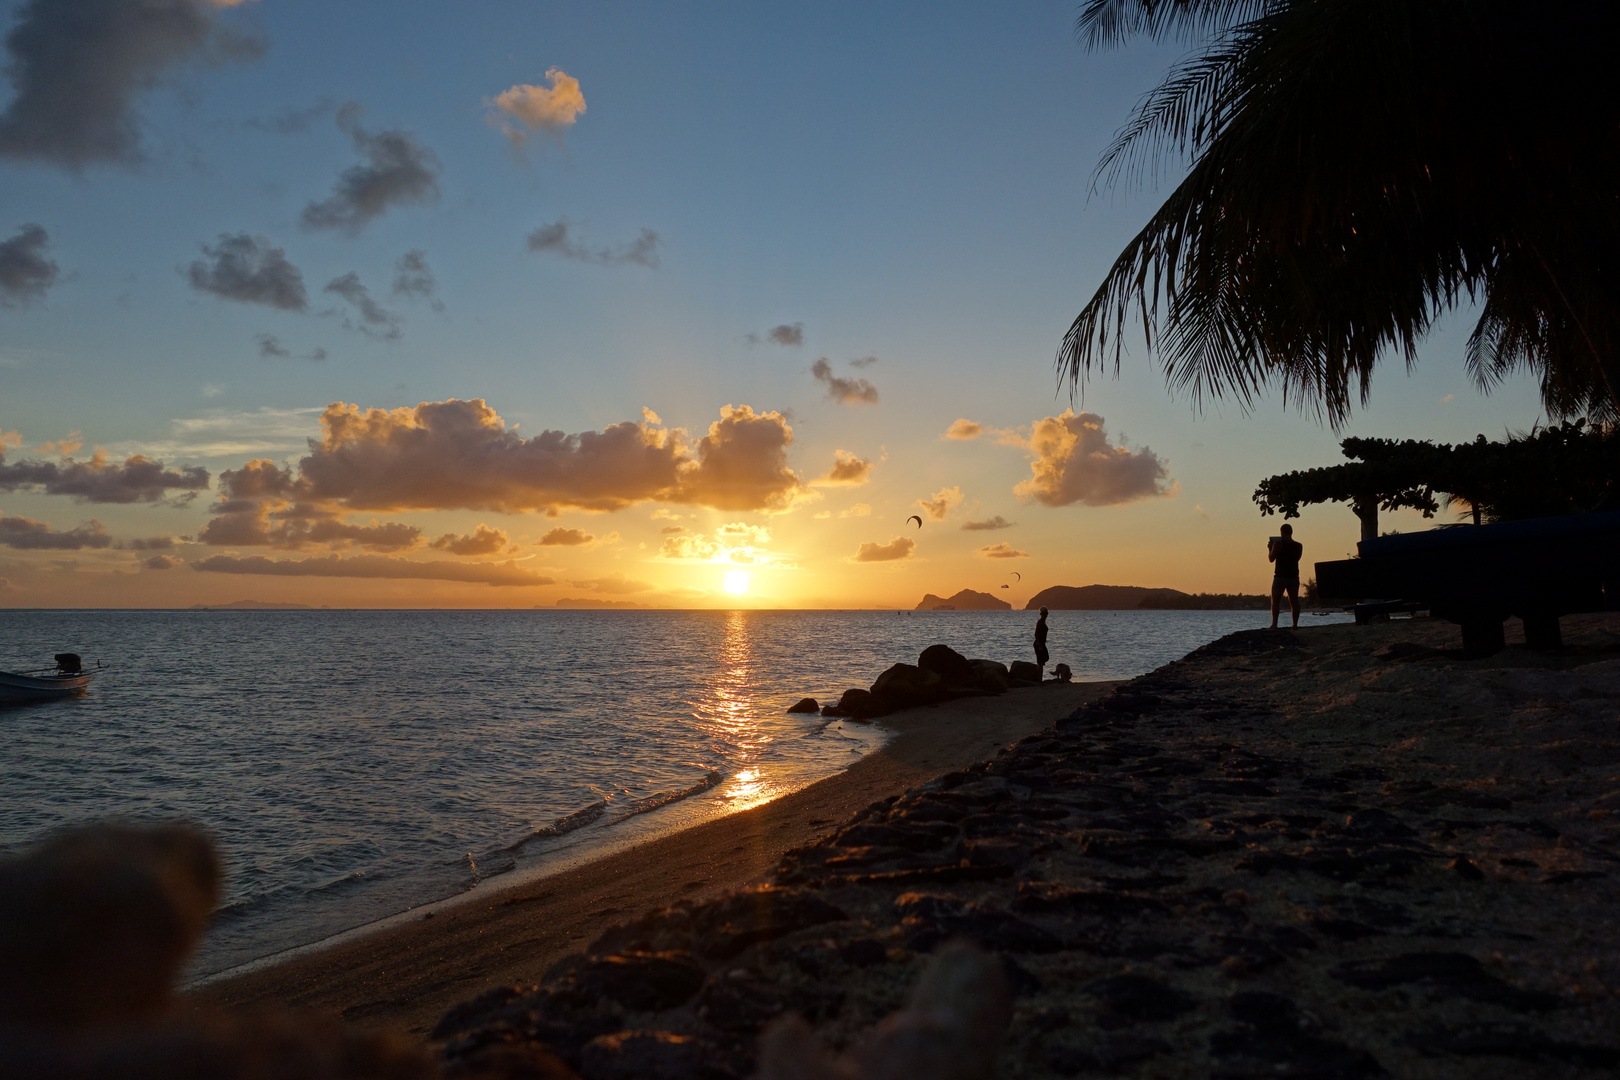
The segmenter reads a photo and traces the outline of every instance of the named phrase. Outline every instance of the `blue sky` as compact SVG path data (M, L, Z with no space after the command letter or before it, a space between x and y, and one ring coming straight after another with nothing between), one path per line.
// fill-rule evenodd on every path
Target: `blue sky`
M194 564L213 555L286 559L362 553L351 541L233 547L195 543L219 493L202 491L188 503L95 504L25 488L0 493L0 513L67 529L94 518L114 537L173 536L172 566L159 573L128 547L0 550L1 604L184 604L250 597L361 604L546 605L616 573L648 588L593 596L645 603L913 604L922 592L991 587L1012 567L1038 585L1112 582L1257 592L1264 587L1263 538L1275 529L1248 501L1262 475L1337 460L1336 434L1272 397L1250 414L1173 399L1139 346L1120 379L1093 381L1078 407L1103 418L1108 439L1166 463L1159 487L1119 503L1050 505L1013 492L1031 473L1031 451L1006 439L941 440L958 416L1013 433L1067 408L1050 365L1063 331L1155 202L1153 189L1091 193L1092 167L1115 131L1181 50L1144 45L1097 55L1073 40L1073 3L741 5L344 3L256 0L206 15L263 46L257 58L178 63L132 100L142 159L65 166L0 156L0 240L30 223L44 227L58 278L42 297L0 309L0 429L20 434L7 460L47 459L69 433L118 459L135 452L220 473L260 456L295 466L329 402L388 409L480 397L521 434L594 431L654 413L697 439L729 404L779 412L794 435L785 460L805 483L791 510L638 497L612 512L562 504L552 516L453 505L380 509L326 502L345 521L410 521L424 541L390 557L443 562L426 539L487 524L508 532L511 546L485 556L533 568L553 583L508 589L455 581L202 572ZM1467 384L1460 357L1470 320L1462 312L1429 336L1415 375L1388 361L1348 433L1457 440L1529 426L1541 416L1534 385L1515 382L1484 399ZM390 206L354 234L301 222L360 159L355 128L406 134L436 162L436 198ZM300 313L193 289L185 271L224 235L262 237L302 274L309 302ZM535 133L519 152L489 121L491 99L514 85L544 85L552 67L577 80L587 108L564 131ZM743 599L718 588L735 550L698 565L661 556L661 537L672 519L694 536L740 522L772 532ZM852 563L860 543L890 544L919 499L956 486L964 499L920 532L912 553L887 562ZM1314 558L1340 556L1356 536L1349 511L1327 506L1298 524ZM396 341L365 334L357 307L325 287L351 273L395 322ZM877 403L833 401L810 369L823 356L838 377L868 379ZM810 487L839 449L874 465L861 487ZM437 290L416 298L391 291L400 258L422 252ZM559 221L595 262L528 248L525 237ZM590 533L591 544L534 546L555 526ZM750 341L779 325L803 324L800 345ZM621 259L646 229L656 234L651 265ZM0 5L4 25L66 0ZM958 527L996 515L1018 524L991 536ZM1001 561L978 554L992 540L1024 553Z

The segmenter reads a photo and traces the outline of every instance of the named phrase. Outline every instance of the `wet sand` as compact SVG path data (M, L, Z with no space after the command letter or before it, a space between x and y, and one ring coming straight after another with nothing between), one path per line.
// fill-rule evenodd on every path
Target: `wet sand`
M189 996L198 1007L293 1007L337 1015L353 1023L424 1036L448 1007L493 987L535 983L556 960L583 947L605 928L677 900L701 900L765 878L788 850L809 844L872 802L902 793L940 774L984 761L1008 744L1045 728L1080 705L1109 693L1118 683L1080 683L1016 690L996 698L970 698L895 714L880 721L896 734L889 744L842 772L774 802L696 826L552 876L488 894L420 918L204 986Z

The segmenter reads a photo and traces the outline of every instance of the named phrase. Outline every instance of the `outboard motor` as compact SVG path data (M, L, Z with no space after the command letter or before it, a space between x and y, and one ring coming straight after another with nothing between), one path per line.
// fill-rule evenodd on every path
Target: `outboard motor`
M59 673L69 675L80 674L82 670L82 661L80 655L75 653L61 653L54 656L57 667Z

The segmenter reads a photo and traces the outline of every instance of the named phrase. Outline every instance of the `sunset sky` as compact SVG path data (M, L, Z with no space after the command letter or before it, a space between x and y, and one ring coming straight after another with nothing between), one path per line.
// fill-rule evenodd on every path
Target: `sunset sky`
M1066 327L1169 184L1091 192L1098 154L1182 46L1087 53L1072 36L1077 4L669 4L263 0L32 0L0 4L9 81L0 97L0 607L167 607L248 599L348 606L551 607L560 597L663 606L911 607L925 594L979 588L1020 606L1039 587L1096 582L1259 593L1270 581L1254 487L1267 474L1338 461L1342 434L1460 440L1531 427L1542 415L1528 379L1481 397L1462 370L1466 310L1432 331L1410 376L1394 358L1377 373L1372 401L1339 435L1276 394L1251 411L1172 396L1136 337L1120 378L1092 381L1073 402L1051 365ZM1326 506L1295 523L1309 562L1350 553L1359 527L1346 507ZM1384 528L1431 525L1399 513Z

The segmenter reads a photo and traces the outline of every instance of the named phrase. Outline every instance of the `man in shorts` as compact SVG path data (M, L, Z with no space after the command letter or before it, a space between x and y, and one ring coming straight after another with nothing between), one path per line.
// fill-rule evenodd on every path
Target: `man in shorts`
M1293 625L1297 629L1300 613L1300 586L1299 565L1303 550L1302 545L1292 539L1293 530L1290 524L1284 523L1279 530L1281 535L1268 539L1268 560L1274 564L1274 574L1271 592L1271 628L1277 628L1281 601L1285 590L1289 598Z
M1035 628L1034 649L1037 666L1044 670L1044 667L1050 658L1046 643L1048 634L1047 620L1048 610L1045 606L1039 609L1039 617Z

